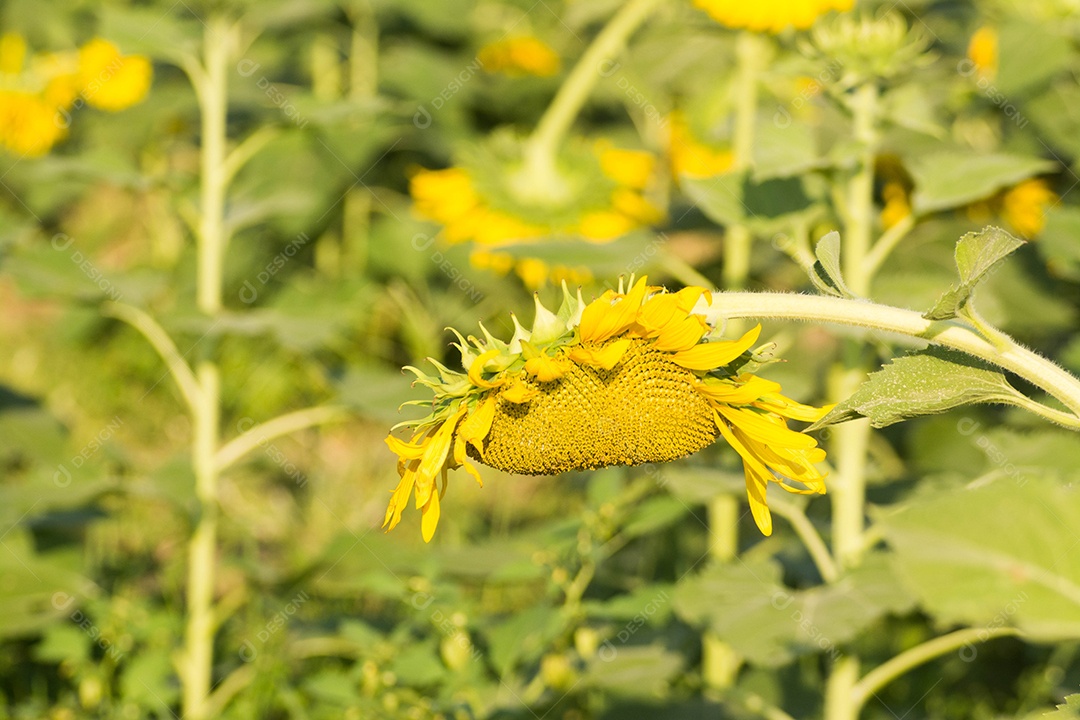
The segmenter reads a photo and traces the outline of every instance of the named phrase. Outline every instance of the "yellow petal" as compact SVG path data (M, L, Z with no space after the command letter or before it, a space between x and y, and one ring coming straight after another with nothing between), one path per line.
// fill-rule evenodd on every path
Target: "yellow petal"
M525 371L532 375L540 382L550 382L561 378L570 368L570 364L563 358L552 358L545 355L532 358L525 363L524 367Z
M592 302L584 309L579 325L579 336L582 342L602 342L626 330L636 321L637 315L647 290L647 277L642 277L626 296L619 296L608 291Z
M422 535L425 543L430 542L434 534L441 515L439 493L432 492L428 501L422 508L422 519L421 523Z
M399 483L393 493L385 515L383 526L389 531L393 529L400 521L402 512L407 505L415 482L415 470L420 461L413 461L410 467L402 468L402 475Z
M668 324L677 319L676 314L680 312L679 303L679 297L674 294L661 293L648 298L642 305L639 312L637 321L641 328L642 337L656 337ZM681 313L684 318L688 310Z
M768 393L778 392L781 388L779 384L756 376L747 374L748 379L740 384L725 380L720 383L701 383L696 386L698 392L713 401L733 405L744 405L752 403Z
M737 408L720 405L714 409L732 424L740 429L743 433L756 442L774 446L807 449L816 447L816 441L810 436L789 429L780 417L765 415L747 408Z
M458 437L474 446L477 452L482 454L483 448L483 441L490 431L495 411L495 394L488 394L487 398L467 417L462 421L458 429Z
M656 350L666 352L675 352L688 350L696 346L708 329L704 319L696 315L691 315L670 323L659 333L652 347Z
M493 349L481 353L472 364L468 372L468 376L470 381L474 386L482 388L494 388L502 383L497 382L490 382L483 379L482 374L485 364L499 355L498 349Z
M413 442L405 442L389 434L385 440L391 451L398 455L400 460L407 460L418 459L422 457L424 451L424 447L423 443L417 444L415 436Z
M631 345L631 339L622 339L608 344L601 348L596 348L577 346L570 350L569 357L572 361L610 371L622 358Z
M519 380L500 393L501 398L515 404L524 404L540 393L539 389L531 388L527 386Z
M819 408L799 403L779 394L775 390L763 395L760 403L755 403L756 406L791 419L807 422L814 422L825 416L836 404L829 404Z
M770 471L733 432L724 420L714 413L715 422L722 435L729 444L743 459L749 505L757 525L764 535L771 535L772 529L771 514L767 507L766 489L768 481L773 479Z
M416 507L422 507L427 504L434 485L436 474L443 470L450 450L452 437L457 424L466 411L467 407L463 406L441 425L428 442L422 459L416 473Z
M672 355L672 360L683 367L693 370L711 370L724 366L737 358L744 352L752 347L760 334L761 328L760 324L753 328L736 341L727 341L703 343Z

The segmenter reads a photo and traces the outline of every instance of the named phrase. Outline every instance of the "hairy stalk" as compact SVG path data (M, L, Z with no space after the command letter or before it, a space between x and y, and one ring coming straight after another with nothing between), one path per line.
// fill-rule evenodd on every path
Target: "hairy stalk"
M930 321L915 311L859 300L789 293L718 292L714 294L711 307L701 303L695 309L713 323L732 318L783 319L838 324L900 334L966 353L1016 374L1060 401L1072 414L1068 416L1070 424L1080 419L1080 380L1050 361L1009 338L1007 347L999 347L965 325L950 321Z

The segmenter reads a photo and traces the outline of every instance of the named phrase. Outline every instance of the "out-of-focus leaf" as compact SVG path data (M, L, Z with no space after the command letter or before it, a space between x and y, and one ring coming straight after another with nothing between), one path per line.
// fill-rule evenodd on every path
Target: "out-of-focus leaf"
M955 259L960 278L960 282L945 293L924 317L933 320L943 320L953 318L967 303L976 285L1006 257L1025 243L997 227L988 227L981 231L966 234L957 243L955 250Z
M537 659L546 651L551 641L563 630L566 620L559 608L542 605L537 605L515 614L498 622L485 632L492 664L500 674L505 674L512 666L520 661L528 661Z
M862 416L870 418L873 427L883 427L911 417L940 413L962 405L978 403L993 403L1014 404L1018 394L1001 373L990 369L979 361L957 352L934 347L920 354L898 358L875 373L850 397L842 401L825 416L807 429L815 430Z
M589 662L581 682L587 686L632 696L661 694L669 683L681 669L684 661L683 656L654 643L653 645L621 646L614 653L600 653Z
M1045 259L1049 273L1075 281L1080 280L1080 242L1076 242L1080 235L1080 208L1068 206L1056 206L1046 212L1046 224L1039 236L1038 242L1034 244L1040 255Z
M1005 477L969 488L951 488L919 497L897 510L880 513L879 521L889 545L894 549L897 568L926 611L943 624L957 623L987 627L1016 626L1036 640L1049 642L1080 637L1080 554L1073 551L1080 540L1080 491L1075 483L1063 485L1057 480L1035 476L1018 479Z
M999 104L1022 105L1021 95L1059 73L1067 66L1072 50L1070 41L1057 24L1044 22L1028 22L1013 14L1007 23L1002 23L996 31L999 56L996 75L993 80L993 92L1004 98Z
M852 639L887 613L900 613L911 607L912 597L903 588L883 555L869 555L864 564L833 584L799 592L781 585L779 567L767 559L742 560L737 563L710 567L698 576L680 582L675 588L674 605L677 614L692 623L705 625L754 663L777 667L797 656L816 652L837 653L837 646Z
M787 227L794 219L811 217L819 211L809 192L806 178L777 178L756 182L741 173L730 173L712 178L702 179L683 178L682 186L688 197L697 204L705 215L721 225L746 224L758 232L765 233L776 232Z
M934 102L928 95L926 88L919 82L909 82L892 89L883 97L884 113L895 125L937 138L944 137L945 130L935 108Z
M303 685L307 691L324 703L335 705L350 705L358 702L362 699L357 691L356 681L343 670L335 668L326 668L315 672L303 680ZM426 648L429 653L431 648ZM409 669L405 668L407 674Z
M909 168L915 183L915 191L912 199L913 209L918 215L960 206L986 197L998 191L1035 175L1052 171L1056 167L1056 163L1039 158L1002 154L965 154L953 151L946 151L915 158Z
M636 537L649 534L672 524L685 516L688 511L687 505L680 500L669 495L664 495L650 498L634 508L623 524L622 531L627 537Z
M753 153L753 178L756 183L772 178L790 177L821 166L823 162L818 152L813 126L807 123L792 123L785 126L771 121L759 123Z
M426 642L422 643L414 642L402 648L401 652L396 656L391 667L402 682L414 686L424 686L433 684L439 681L447 671L439 658L438 652L432 643Z
M671 600L673 589L671 585L661 585L651 584L638 588L629 594L621 595L605 601L589 601L585 603L586 611L589 616L595 618L636 622L643 624L657 625L666 622L672 611Z
M1050 712L1037 714L1040 717L1046 718L1049 720L1080 720L1080 694L1072 694L1065 697L1065 702L1056 706L1056 710Z

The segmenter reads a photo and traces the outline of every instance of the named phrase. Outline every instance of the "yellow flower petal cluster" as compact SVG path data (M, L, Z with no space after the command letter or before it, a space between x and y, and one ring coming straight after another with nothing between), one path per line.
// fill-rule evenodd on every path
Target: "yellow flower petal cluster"
M805 29L810 27L818 17L832 10L847 11L853 6L855 0L759 0L755 2L745 2L741 0L694 0L694 5L708 13L716 21L731 28L744 29L759 32L779 33L788 28Z
M487 73L499 73L513 77L529 75L544 77L555 75L560 70L560 58L554 50L540 39L532 36L518 36L504 39L485 45L478 51L477 58Z
M730 149L714 148L700 141L694 136L684 115L680 112L675 112L668 116L669 133L668 142L668 152L672 173L675 178L686 177L697 179L709 178L726 173L731 169L734 158Z
M449 470L463 466L479 483L481 479L473 460L510 473L549 474L608 466L664 462L695 453L722 437L742 458L750 507L758 527L766 536L773 530L765 493L769 481L797 493L825 493L824 475L814 466L826 457L813 438L788 428L787 419L812 422L829 410L799 404L782 395L780 385L743 370L761 330L759 325L735 340L715 340L712 327L696 309L712 301L705 288L691 287L672 293L640 279L628 289L609 290L588 304L563 287L564 301L556 314L536 300L536 317L530 330L514 321L515 332L509 343L496 339L481 326L484 339L457 337L464 372L453 371L433 360L439 376L429 376L409 366L419 382L434 391L433 411L423 419L400 424L415 428L408 443L390 434L386 442L398 458L399 483L387 509L383 527L394 528L414 493L425 541L430 541L438 523Z
M648 152L616 148L601 140L593 149L601 172L614 186L603 206L583 208L569 221L529 221L509 210L497 207L479 191L473 170L458 166L440 170L419 170L410 179L410 190L416 214L443 225L443 236L449 243L470 242L494 247L553 236L580 237L588 241L602 243L614 240L636 229L662 221L664 213L646 198L644 192L655 173L655 157Z
M1044 179L1027 179L1005 192L1001 199L1001 215L1018 233L1027 238L1034 237L1041 232L1045 224L1045 216L1048 209L1060 200Z
M67 135L72 111L86 105L109 111L118 111L140 102L147 94L152 76L152 68L149 59L138 55L124 56L114 44L102 39L93 39L77 51L38 54L28 59L25 39L15 34L0 36L0 144L11 152L24 156L41 156Z

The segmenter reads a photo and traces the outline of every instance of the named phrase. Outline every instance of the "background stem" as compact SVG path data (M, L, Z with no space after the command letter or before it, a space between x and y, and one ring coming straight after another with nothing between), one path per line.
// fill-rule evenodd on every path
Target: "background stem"
M182 708L184 720L202 720L208 716L208 700L212 680L215 625L213 606L216 570L216 551L219 514L217 452L220 435L220 373L210 350L204 348L203 359L197 364L198 400L193 414L194 436L192 451L198 509L195 529L189 544L187 576L187 619L182 669ZM227 239L224 219L225 193L228 182L226 160L227 71L234 38L234 29L225 18L219 16L208 19L204 36L204 72L200 75L197 90L201 114L201 212L197 242L197 306L210 319L221 311L222 268Z
M659 0L629 0L611 19L592 42L560 87L555 97L538 122L526 145L526 165L530 172L538 173L541 179L555 172L555 159L561 142L600 78L609 76L613 68L606 63L623 50L630 36L659 4Z
M854 137L859 144L858 165L847 186L845 202L842 262L845 281L856 296L869 296L872 279L867 262L873 228L873 191L874 165L878 142L878 90L874 81L867 81L855 91L851 103ZM871 429L869 419L859 419L838 426L834 432L834 452L837 476L831 483L833 551L841 567L853 567L859 563L865 546L863 538L868 451ZM851 339L842 342L842 356L835 372L830 394L832 400L838 402L852 395L867 377L862 348Z
M748 171L752 167L755 130L758 107L760 77L767 60L767 41L756 32L742 31L736 41L737 72L734 97L735 117L732 141L733 160L732 172ZM724 262L722 270L723 286L728 289L740 289L745 287L750 268L752 237L750 230L745 224L735 224L726 229L724 241Z

